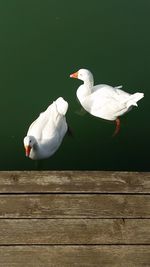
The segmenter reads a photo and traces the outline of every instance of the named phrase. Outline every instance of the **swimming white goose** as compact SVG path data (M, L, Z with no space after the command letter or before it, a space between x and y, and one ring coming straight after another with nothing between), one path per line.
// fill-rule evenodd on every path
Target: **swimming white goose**
M104 84L102 84L94 86L94 81L92 73L89 70L85 69L81 69L76 72L70 75L71 78L77 78L83 81L84 83L78 88L76 93L79 100L84 109L88 112L94 116L104 119L112 121L116 120L116 128L114 134L115 135L119 132L120 128L120 121L119 116L120 116L132 109L133 106L137 106L137 101L144 97L144 93L138 93L130 94L121 90L122 86L114 87Z
M47 158L53 155L59 147L66 133L68 128L65 115L68 109L68 103L61 97L60 97L55 101L42 113L39 116L31 125L28 130L27 135L24 139L24 145L27 158L28 157L34 160L42 159Z

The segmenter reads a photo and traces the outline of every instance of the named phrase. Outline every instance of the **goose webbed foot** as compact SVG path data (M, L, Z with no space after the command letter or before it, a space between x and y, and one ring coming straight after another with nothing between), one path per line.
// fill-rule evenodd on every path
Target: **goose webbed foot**
M113 137L117 135L119 133L120 129L120 123L121 125L120 120L118 117L115 122L116 122L116 126L115 130L113 134Z

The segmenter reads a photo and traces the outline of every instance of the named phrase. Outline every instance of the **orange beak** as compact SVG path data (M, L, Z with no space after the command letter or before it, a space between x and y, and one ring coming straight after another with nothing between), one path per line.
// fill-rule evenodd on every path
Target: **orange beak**
M29 157L31 149L31 147L29 146L25 146L25 151L26 157Z
M78 78L78 71L72 74L70 74L70 77L73 78Z

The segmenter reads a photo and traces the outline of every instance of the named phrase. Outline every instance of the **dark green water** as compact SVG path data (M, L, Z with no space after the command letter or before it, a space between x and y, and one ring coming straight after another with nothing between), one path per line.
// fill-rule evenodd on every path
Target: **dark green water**
M57 97L62 96L69 102L69 108L67 116L67 120L73 132L73 138L66 136L59 150L50 158L42 162L44 169L119 170L129 170L150 171L149 151L150 147L150 128L149 124L150 106L150 27L150 1L146 0L92 0L78 0L74 1L66 0L33 0L27 1L13 0L0 0L0 88L1 92L0 119L1 123L0 140L1 155L0 160L0 170L22 170L35 169L34 161L27 159L24 154L23 139L31 122ZM115 138L111 138L114 130L114 123L97 119L89 115L79 116L76 112L80 110L80 106L76 98L76 89L82 82L68 78L69 74L83 67L91 70L95 78L95 83L106 83L112 85L123 85L125 90L132 93L138 91L145 92L145 98L139 101L139 106L121 118L122 126L120 134Z

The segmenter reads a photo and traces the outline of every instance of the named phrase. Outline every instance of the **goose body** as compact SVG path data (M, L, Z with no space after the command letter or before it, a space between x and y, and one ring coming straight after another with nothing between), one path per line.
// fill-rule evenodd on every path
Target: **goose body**
M68 128L65 115L68 109L68 103L61 97L60 97L50 105L48 107L45 111L41 113L37 119L31 124L29 128L26 136L24 139L24 145L26 153L26 156L34 160L37 160L47 158L53 155L57 150L61 144L64 137L66 133Z
M127 112L132 109L133 106L137 106L137 101L144 97L144 93L138 93L130 94L122 90L122 86L114 87L104 84L102 84L94 86L94 81L92 73L89 70L85 69L80 69L80 70L70 75L71 78L77 78L83 81L84 83L78 88L76 93L79 100L84 109L92 115L103 119L112 121L116 121L116 127L115 134L119 131L120 127L120 122L119 117L126 113Z

